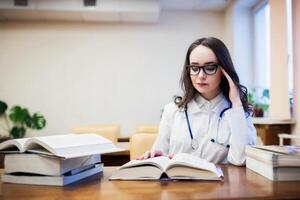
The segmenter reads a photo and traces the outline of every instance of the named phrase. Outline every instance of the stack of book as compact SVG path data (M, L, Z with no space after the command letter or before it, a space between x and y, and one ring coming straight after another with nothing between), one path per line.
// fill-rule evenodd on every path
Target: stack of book
M83 179L87 177L101 173L103 170L103 166L101 162L101 154L122 151L122 149L115 147L111 141L96 134L84 134L80 135L74 134L68 134L66 135L60 135L39 137L19 139L9 140L0 144L0 153L5 153L4 164L4 173L2 176L2 182L24 184L47 185L52 185L63 186Z
M246 148L246 167L267 178L274 181L291 181L300 180L300 155L298 146L286 146L270 145L268 146L256 146L250 147L250 146Z

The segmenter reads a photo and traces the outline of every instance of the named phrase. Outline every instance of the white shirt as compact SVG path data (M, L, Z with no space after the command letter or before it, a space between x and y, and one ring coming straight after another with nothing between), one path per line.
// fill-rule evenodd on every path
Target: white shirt
M224 163L229 162L236 165L244 165L246 160L245 155L245 145L255 145L256 139L256 130L252 122L251 117L246 115L242 106L230 108L220 117L220 113L231 105L221 93L209 102L200 95L197 95L193 100L189 102L187 111L193 136L193 138L199 143L199 148L195 150L191 148L191 139L185 115L184 109L179 109L174 102L167 104L164 109L160 124L158 136L152 148L154 150L160 150L165 154L176 154L181 152L188 153L198 156L212 162L217 163L223 162ZM213 138L214 142L211 141Z

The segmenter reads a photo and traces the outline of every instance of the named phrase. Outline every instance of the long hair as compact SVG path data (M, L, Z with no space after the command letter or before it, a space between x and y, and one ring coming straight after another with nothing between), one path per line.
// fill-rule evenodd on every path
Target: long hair
M247 96L247 88L240 84L239 78L236 72L229 52L227 48L223 42L219 39L212 37L204 38L198 39L192 43L188 49L185 60L183 70L181 75L180 84L183 91L183 96L176 96L174 101L179 108L184 108L195 96L198 92L193 86L187 67L190 63L190 54L197 46L202 45L212 50L216 56L218 61L218 64L222 66L222 67L228 74L232 79L239 91L240 97L244 110L249 116L252 112L252 106L248 103ZM221 90L226 99L230 102L229 95L229 84L225 76L223 75L221 80L220 87Z

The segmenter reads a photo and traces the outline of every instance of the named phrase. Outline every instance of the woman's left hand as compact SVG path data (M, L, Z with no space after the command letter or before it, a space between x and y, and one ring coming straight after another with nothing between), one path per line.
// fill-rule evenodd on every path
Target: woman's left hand
M221 70L228 81L230 89L229 87L229 97L233 107L237 107L242 106L242 102L241 101L239 92L238 88L226 71L222 68L221 69Z

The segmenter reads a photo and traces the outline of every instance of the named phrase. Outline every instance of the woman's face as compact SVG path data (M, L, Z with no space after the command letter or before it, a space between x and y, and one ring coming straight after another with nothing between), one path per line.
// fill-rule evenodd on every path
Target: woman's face
M205 99L210 100L212 99L220 93L220 84L222 76L222 72L221 71L220 66L217 65L218 63L216 56L211 49L202 45L200 45L194 49L191 53L189 58L190 60L190 76L194 87ZM200 71L199 70L199 66L200 68L201 66Z

